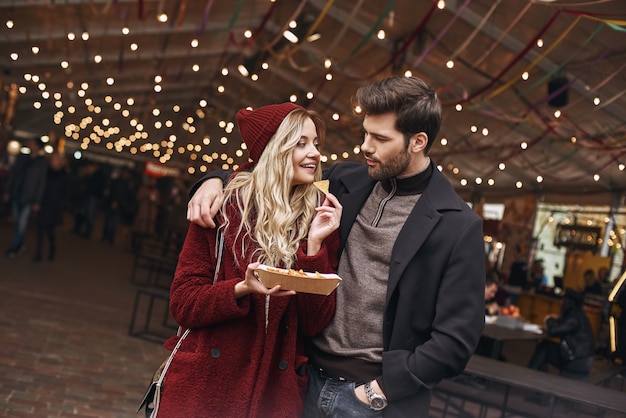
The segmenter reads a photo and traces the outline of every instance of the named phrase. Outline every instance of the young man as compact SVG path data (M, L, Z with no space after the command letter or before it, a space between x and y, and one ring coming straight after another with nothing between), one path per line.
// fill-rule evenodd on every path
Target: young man
M419 78L391 77L358 89L356 98L363 111L364 138L361 149L367 164L347 163L334 164L324 175L330 182L330 192L338 198L343 208L340 229L341 239L339 273L343 280L337 291L337 311L332 323L309 343L310 379L304 417L353 417L375 416L396 417L427 417L429 409L432 388L441 380L461 373L475 349L484 325L485 256L481 220L457 194L427 155L439 131L441 120L441 106L434 92ZM218 179L203 184L189 203L188 220L208 226L221 195Z

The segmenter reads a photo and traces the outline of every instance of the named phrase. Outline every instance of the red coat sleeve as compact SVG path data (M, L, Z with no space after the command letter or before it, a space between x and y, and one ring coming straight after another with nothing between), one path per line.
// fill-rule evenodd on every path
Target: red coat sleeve
M213 278L216 262L216 233L214 229L204 228L192 223L189 228L179 258L173 281L170 288L170 310L173 317L179 325L185 328L197 328L222 322L229 319L243 317L248 313L250 306L248 298L241 298L238 302L234 297L234 286L241 278L228 278L213 284ZM222 268L226 269L228 263L222 260Z

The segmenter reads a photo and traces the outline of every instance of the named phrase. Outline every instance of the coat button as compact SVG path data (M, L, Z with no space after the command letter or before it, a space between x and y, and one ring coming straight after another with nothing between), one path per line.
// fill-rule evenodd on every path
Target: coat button
M215 348L211 349L211 356L214 358L219 358L221 353L219 349Z
M279 369L282 370L286 370L288 367L288 362L285 360L281 360L279 363Z

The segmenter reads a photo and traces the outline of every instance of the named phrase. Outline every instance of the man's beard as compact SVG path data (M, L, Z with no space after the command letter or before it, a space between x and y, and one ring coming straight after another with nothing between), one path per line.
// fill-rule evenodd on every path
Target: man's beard
M388 162L384 163L379 160L376 160L380 163L375 167L368 167L368 174L374 179L378 181L398 176L405 172L411 161L411 157L409 153L405 148L403 150L391 158Z

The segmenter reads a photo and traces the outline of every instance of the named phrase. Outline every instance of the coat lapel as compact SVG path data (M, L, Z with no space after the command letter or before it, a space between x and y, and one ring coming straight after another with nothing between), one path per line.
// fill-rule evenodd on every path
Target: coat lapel
M341 240L340 251L343 251L348 236L357 216L371 192L376 182L366 173L361 172L359 173L352 173L339 179L342 183L342 187L346 190L340 198L343 207L342 216L340 224L340 232Z
M408 264L419 250L434 228L442 218L441 210L461 210L460 201L452 187L436 167L426 189L409 215L395 242L391 257L386 304L388 303L402 275Z

